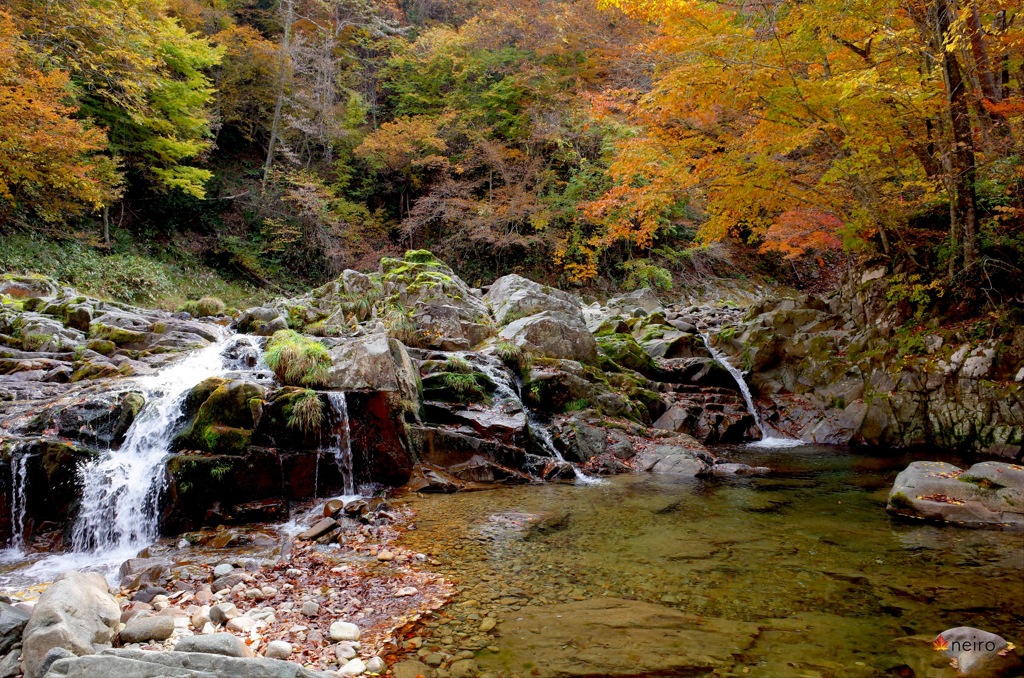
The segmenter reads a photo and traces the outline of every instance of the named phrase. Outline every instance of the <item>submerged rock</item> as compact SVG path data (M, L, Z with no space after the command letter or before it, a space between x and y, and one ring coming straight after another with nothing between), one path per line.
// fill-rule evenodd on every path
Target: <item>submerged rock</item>
M1002 526L1024 529L1024 467L1003 462L981 462L965 471L951 464L940 462L915 461L898 475L888 498L887 510L894 515L965 526Z

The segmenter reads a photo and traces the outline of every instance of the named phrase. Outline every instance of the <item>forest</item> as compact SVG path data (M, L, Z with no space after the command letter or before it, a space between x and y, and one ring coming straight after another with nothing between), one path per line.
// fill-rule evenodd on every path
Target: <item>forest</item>
M1024 164L1024 16L1011 0L863 0L839 2L644 0L10 0L0 12L0 263L6 270L42 272L111 298L168 305L206 291L237 301L321 284L346 268L373 269L381 257L420 248L441 252L474 285L510 271L602 293L645 286L663 289L708 275L755 275L800 287L835 272L851 256L882 259L899 276L891 294L940 306L957 316L1007 304L1024 279Z

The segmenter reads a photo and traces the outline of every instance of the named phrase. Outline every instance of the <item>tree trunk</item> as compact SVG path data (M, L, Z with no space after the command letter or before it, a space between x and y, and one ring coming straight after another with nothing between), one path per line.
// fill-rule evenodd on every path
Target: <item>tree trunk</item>
M104 243L109 246L110 244L109 210L109 205L104 204L103 209L103 233Z
M272 167L275 149L278 139L287 79L287 69L289 58L288 53L290 49L291 30L294 19L294 0L283 0L285 11L284 24L279 59L279 77L278 88L267 153L261 187L261 196L265 191L269 173Z
M961 240L962 270L971 267L976 257L976 195L975 188L976 166L974 141L969 109L961 67L955 54L949 50L943 50L942 66L947 92L947 100L952 132L952 147L950 151L950 183L953 190L951 197L951 234L953 242ZM945 41L955 12L948 0L936 0L936 18L938 33L941 40Z

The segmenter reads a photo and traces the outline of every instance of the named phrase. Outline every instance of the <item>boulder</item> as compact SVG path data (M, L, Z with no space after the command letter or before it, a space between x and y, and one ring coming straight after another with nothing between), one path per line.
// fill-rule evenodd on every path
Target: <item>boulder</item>
M398 393L402 398L418 404L419 400L419 384L418 373L404 345L382 333L378 333L344 340L329 350L332 362L326 385L332 389L344 391L366 390Z
M1001 462L984 462L976 464L966 471L945 462L918 461L912 463L898 475L888 498L887 510L894 515L964 526L1000 526L1024 529L1024 466Z
M23 666L26 678L37 678L47 652L56 647L64 648L79 656L92 654L110 646L119 624L121 612L118 603L110 593L106 582L101 575L93 573L66 572L58 577L39 599L26 626L23 638Z
M195 653L219 655L240 658L251 657L252 653L242 640L230 633L213 633L215 634L188 636L182 637L175 646L175 652L191 654Z
M648 446L641 450L632 461L635 468L640 471L689 476L700 476L708 474L715 460L707 450L691 437L679 435Z
M247 309L240 314L234 324L235 328L241 333L254 334L262 336L270 336L279 330L288 328L288 323L280 309L268 307L255 307Z
M449 266L426 250L407 251L402 259L383 257L380 263L381 279L385 292L405 308L415 308L420 303L430 305L446 305L458 309L461 318L467 321L486 324L489 314L487 306L462 279L457 276Z
M583 363L596 364L598 360L598 346L594 337L579 317L556 311L544 311L544 312L519 319L509 324L501 330L500 336L533 354L550 358L575 360Z
M30 615L23 610L4 603L0 602L0 656L8 653L14 645L21 642L24 630L29 620Z
M515 320L547 311L557 312L570 317L583 324L583 318L580 302L570 294L552 287L537 283L515 274L501 277L493 283L485 296L485 300L492 310L496 322L499 327L507 325Z
M139 650L118 649L106 651L96 657L59 660L53 666L49 675L59 678L96 678L103 676L122 678L157 678L163 676L198 678L326 678L324 674L307 669L295 663L273 659L232 657L216 654L206 654L174 651L170 652L156 652Z
M120 643L141 643L154 640L161 641L168 639L175 632L174 619L166 615L147 615L139 614L131 618L126 624L124 629L119 634Z

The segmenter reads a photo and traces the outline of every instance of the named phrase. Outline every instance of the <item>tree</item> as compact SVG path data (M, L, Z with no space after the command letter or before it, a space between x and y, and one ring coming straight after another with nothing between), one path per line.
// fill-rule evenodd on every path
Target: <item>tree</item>
M24 34L49 64L67 71L77 90L81 114L107 129L110 151L128 170L161 188L178 190L202 198L210 171L188 164L210 150L211 101L214 92L206 72L220 61L220 52L203 37L188 31L168 15L163 0L67 0L56 3L37 3L32 0L15 0L10 4Z
M71 101L68 73L58 70L43 71L32 64L30 46L20 38L10 15L0 10L0 214L5 220L17 212L31 212L49 222L61 221L67 214L79 214L99 208L116 195L117 176L115 164L100 152L106 148L107 141L103 131L75 117L78 111Z
M969 270L977 256L979 170L1019 156L1019 143L983 102L1024 89L1018 7L1000 0L974 0L958 11L950 0L873 0L803 3L769 0L733 4L696 0L610 0L606 4L659 24L662 36L654 45L663 57L652 91L629 93L604 102L603 112L621 109L640 127L642 134L622 142L611 169L616 185L588 209L592 217L608 220L594 246L621 239L650 243L673 206L688 200L705 214L699 237L709 241L744 232L760 238L773 229L775 235L802 221L793 215L824 214L832 235L855 243L876 238L886 254L908 219L941 201L949 205L949 270ZM993 28L979 29L984 17Z

